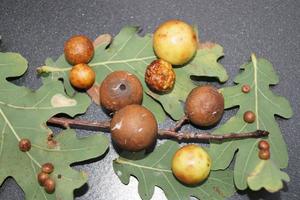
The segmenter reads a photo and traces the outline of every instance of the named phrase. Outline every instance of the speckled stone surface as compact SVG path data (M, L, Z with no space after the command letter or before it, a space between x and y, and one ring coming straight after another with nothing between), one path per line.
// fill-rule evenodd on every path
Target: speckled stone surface
M5 52L11 51L21 53L29 62L30 67L26 75L14 82L20 85L24 85L34 89L38 88L41 84L35 73L35 68L43 64L45 59L50 56L56 59L63 51L63 42L73 34L85 34L92 38L96 38L98 34L109 33L116 35L124 25L137 25L143 28L145 32L152 32L159 23L171 18L178 18L199 26L200 40L208 40L217 42L224 47L225 56L221 61L232 78L224 85L232 85L233 78L239 71L239 66L249 59L251 51L268 59L272 62L280 77L280 84L273 87L273 91L289 99L295 113L291 120L278 119L284 138L288 145L289 156L289 165L286 170L292 179L282 191L274 194L269 194L265 192L252 193L248 191L240 192L229 199L238 200L254 199L285 200L300 200L300 160L299 156L300 128L300 117L299 113L300 97L300 12L300 0L280 0L250 1L232 0L228 1L208 0L150 0L146 1L122 0L92 0L86 1L76 0L72 1L62 0L57 1L11 0L0 0L0 33L2 40L0 51ZM111 147L105 158L73 167L87 171L90 176L88 185L75 192L77 200L139 200L137 189L137 181L133 178L128 186L123 185L114 174L112 167L112 160L118 156L111 145ZM0 188L0 200L24 200L24 195L13 179L8 178ZM97 106L91 105L87 113L81 118L94 119L100 119L106 117ZM157 188L152 200L165 200L163 192ZM226 112L222 122L226 121L235 111ZM88 131L78 131L78 135L96 134ZM170 125L171 121L167 120L164 126ZM183 127L190 130L192 127Z

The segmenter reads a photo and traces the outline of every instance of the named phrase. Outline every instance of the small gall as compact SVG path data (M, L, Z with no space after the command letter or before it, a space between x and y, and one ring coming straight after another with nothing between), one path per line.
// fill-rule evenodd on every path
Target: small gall
M270 146L268 142L265 140L261 140L258 144L258 148L261 150L269 150Z
M94 47L92 42L87 36L81 35L74 35L67 40L64 45L64 54L66 59L70 64L75 65L81 63L88 63L92 58L94 54Z
M244 85L243 85L241 89L243 93L249 93L251 89L250 85L246 84Z
M50 194L54 192L55 190L55 185L56 185L54 180L50 178L49 178L45 180L44 184L44 188L46 192Z
M19 143L19 147L20 151L25 152L29 151L31 148L31 143L29 139L24 138L20 140Z
M259 158L263 160L267 160L270 159L270 151L268 150L260 150L259 153Z
M42 165L42 172L49 174L51 174L53 172L54 168L53 164L51 163L46 163Z
M92 68L89 65L81 63L72 67L71 71L69 73L69 80L72 86L76 88L76 89L80 89L85 90L83 89L88 89L93 86L94 82L95 82L96 74Z
M50 176L46 173L42 172L40 172L37 177L38 181L41 186L43 186L45 182L49 177Z
M147 68L145 74L145 81L150 89L154 92L159 93L166 93L172 90L173 87L175 82L175 78L176 76L171 64L168 62L161 59L160 59L153 61Z
M243 116L244 121L248 123L253 123L254 122L256 118L255 114L251 111L246 111Z

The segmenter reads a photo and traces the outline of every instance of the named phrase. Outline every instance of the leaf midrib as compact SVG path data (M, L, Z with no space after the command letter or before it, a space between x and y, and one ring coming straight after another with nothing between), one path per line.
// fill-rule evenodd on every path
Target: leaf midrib
M4 142L4 136L6 128L6 124L5 122L3 129L1 133L1 139L0 154L0 159L2 156L2 154Z
M61 108L63 107L58 107L46 106L42 107L28 106L29 107L22 106L11 104L6 103L2 101L0 101L0 104L8 107L16 109L31 110L48 110L57 108ZM80 107L84 104L78 104L75 106ZM63 106L64 108L69 107L75 107L73 106Z
M45 151L56 152L56 151L59 152L65 152L80 151L86 150L92 147L90 146L82 148L72 149L52 149L46 148L35 144L31 144L33 145L31 146Z
M5 121L5 122L8 126L16 138L18 142L19 141L21 140L21 139L17 133L14 129L8 118L6 116L2 109L0 107L0 113ZM41 167L40 163L36 161L28 151L24 153L26 153L26 154L37 166Z
M253 53L251 57L252 59L254 71L254 83L255 99L255 107L256 121L255 119L256 125L256 129L259 130L259 123L258 106L258 89L257 72L257 60L254 54Z
M45 194L43 189L41 188L43 187L38 187L37 189L39 189L43 195L43 197L47 200L47 198ZM33 162L31 162L31 164L34 174L37 174L36 170L33 164ZM35 189L35 192L32 196L33 198L34 196L36 192L36 191Z
M6 123L10 129L13 133L17 140L19 141L21 140L19 136L15 130L14 129L12 125L1 108L0 106L0 113L5 121L5 125ZM36 160L35 160L31 154L27 151L28 152L25 152L28 157L30 158L31 162L33 162L40 168L41 168L41 164ZM65 176L61 177L67 180L71 181L74 180ZM54 173L52 174L56 175L58 174Z
M149 56L145 57L135 58L120 60L110 61L98 62L94 63L90 63L89 66L91 67L106 66L112 64L126 63L133 62L137 62L147 60L154 59L157 57L155 56ZM67 67L63 68L59 67L48 67L52 70L51 71L53 75L53 72L63 72L68 71L72 69L72 67Z
M123 159L119 158L115 161L118 162L116 163L123 164L135 167L149 170L163 172L172 173L172 171L167 169L157 168L152 167L143 165L137 164L130 162L127 161Z

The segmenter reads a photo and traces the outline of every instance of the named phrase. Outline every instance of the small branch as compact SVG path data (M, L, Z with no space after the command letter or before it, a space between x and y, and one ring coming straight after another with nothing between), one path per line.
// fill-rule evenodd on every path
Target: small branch
M175 127L175 131L173 130L168 130L160 129L158 132L158 136L161 138L173 138L179 140L207 140L221 141L227 139L235 139L252 138L256 138L268 136L269 132L261 130L253 131L255 132L241 133L231 133L223 135L217 135L208 133L184 132L177 132L176 130L180 128L187 119L183 119L179 121ZM109 131L110 125L110 120L104 121L90 121L86 120L72 119L60 117L53 117L48 120L48 123L61 126L61 127L68 128L94 129L98 129L102 130Z
M105 130L109 130L110 126L110 120L104 121L90 121L86 120L72 119L60 117L51 117L47 122L51 124L58 125L64 128L72 128L91 129L96 129Z
M173 127L172 131L176 132L181 129L182 126L188 121L188 117L186 115L184 116L176 123L174 129Z
M207 133L200 133L190 132L192 133L186 132L176 132L169 130L159 130L159 131L158 135L163 138L175 138L180 141L181 140L190 140L194 139L199 140L212 140L219 141L227 139L236 139L251 138L255 138L264 137L269 135L269 132L261 130L253 131L255 132L241 133L231 133L223 135L218 135Z

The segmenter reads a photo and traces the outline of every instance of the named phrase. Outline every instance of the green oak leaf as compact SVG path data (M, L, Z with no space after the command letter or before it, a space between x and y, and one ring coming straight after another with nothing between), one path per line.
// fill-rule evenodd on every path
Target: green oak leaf
M84 138L78 139L75 132L71 130L67 130L57 135L53 136L52 132L46 125L46 121L51 117L59 113L64 113L73 116L80 113L84 113L90 104L90 100L85 94L76 94L71 98L64 94L64 86L58 81L47 82L36 91L32 91L24 87L17 86L7 81L6 78L20 76L27 70L27 62L21 55L14 53L0 53L0 158L0 184L8 177L13 177L23 190L25 194L26 199L38 200L43 199L73 199L73 190L83 185L87 180L87 175L83 172L76 171L70 167L70 164L81 161L100 156L108 149L108 139L102 135L95 135ZM50 176L56 181L56 188L53 194L47 194L37 180L37 175L41 170L41 165L48 162L52 163L55 167L54 171ZM24 138L31 140L31 149L26 152L19 151L19 141Z
M269 87L271 85L277 84L279 80L270 62L263 58L257 59L253 53L251 62L247 63L241 67L244 71L235 78L236 86L221 89L225 99L225 108L239 107L238 113L213 133L221 135L227 133L251 132L259 129L269 131L270 135L266 139L270 145L271 159L274 164L269 164L263 167L268 167L275 172L274 168L277 168L277 173L272 173L273 177L268 179L264 179L269 170L265 169L261 170L260 173L254 173L256 177L253 177L253 173L261 163L261 161L258 156L258 143L261 139L230 140L222 143L211 143L210 150L213 161L213 170L224 169L228 167L236 152L236 158L234 168L234 179L237 189L245 190L249 185L250 189L256 190L258 185L270 191L274 192L274 188L279 189L278 185L282 186L281 180L289 180L279 172L279 170L288 166L288 157L287 148L274 115L277 115L286 118L290 118L292 114L291 106L285 98L273 94ZM247 111L252 111L256 114L256 119L254 123L246 123L243 119L243 114ZM249 93L243 93L240 88L245 84L250 85L251 89Z
M153 60L157 59L153 51L152 44L152 35L148 34L143 37L139 36L137 27L125 27L120 32L113 40L112 44L105 43L101 45L97 46L94 57L89 64L96 72L96 85L100 85L103 79L111 72L117 70L124 70L137 75L142 83L145 92L143 105L149 109L155 114L158 121L162 121L166 118L163 109L174 119L177 120L181 118L184 114L182 107L181 102L185 100L191 89L196 86L189 76L197 76L216 77L222 82L227 80L228 76L224 68L216 61L223 56L223 48L219 45L210 43L201 45L196 54L193 60L184 66L174 68L176 75L176 81L173 90L167 94L160 95L152 93L148 88L144 80L144 76L146 68ZM46 63L47 67L42 67L39 71L46 72L51 72L51 74L45 75L45 79L63 79L65 84L66 90L69 95L73 95L74 91L68 80L68 72L71 68L62 54L62 56L55 62L48 59Z
M283 186L282 180L286 181L290 180L288 175L284 172L283 172L276 166L272 160L261 160L247 178L247 182L251 189L256 191L261 189L265 187L267 191L274 192L280 190ZM268 183L273 182L273 185Z
M210 174L208 179L200 185L192 187L187 186L179 182L173 175L171 169L171 163L173 155L180 147L177 142L171 141L166 141L165 143L155 148L155 150L144 158L139 160L129 160L121 157L113 161L113 167L115 172L122 182L124 184L128 184L131 175L137 178L139 182L138 187L139 196L144 200L149 200L153 195L155 186L160 187L164 192L167 198L171 200L189 200L191 196L195 197L199 199L212 200L223 199L232 195L235 191L233 180L233 173L231 170L219 171L212 171Z

